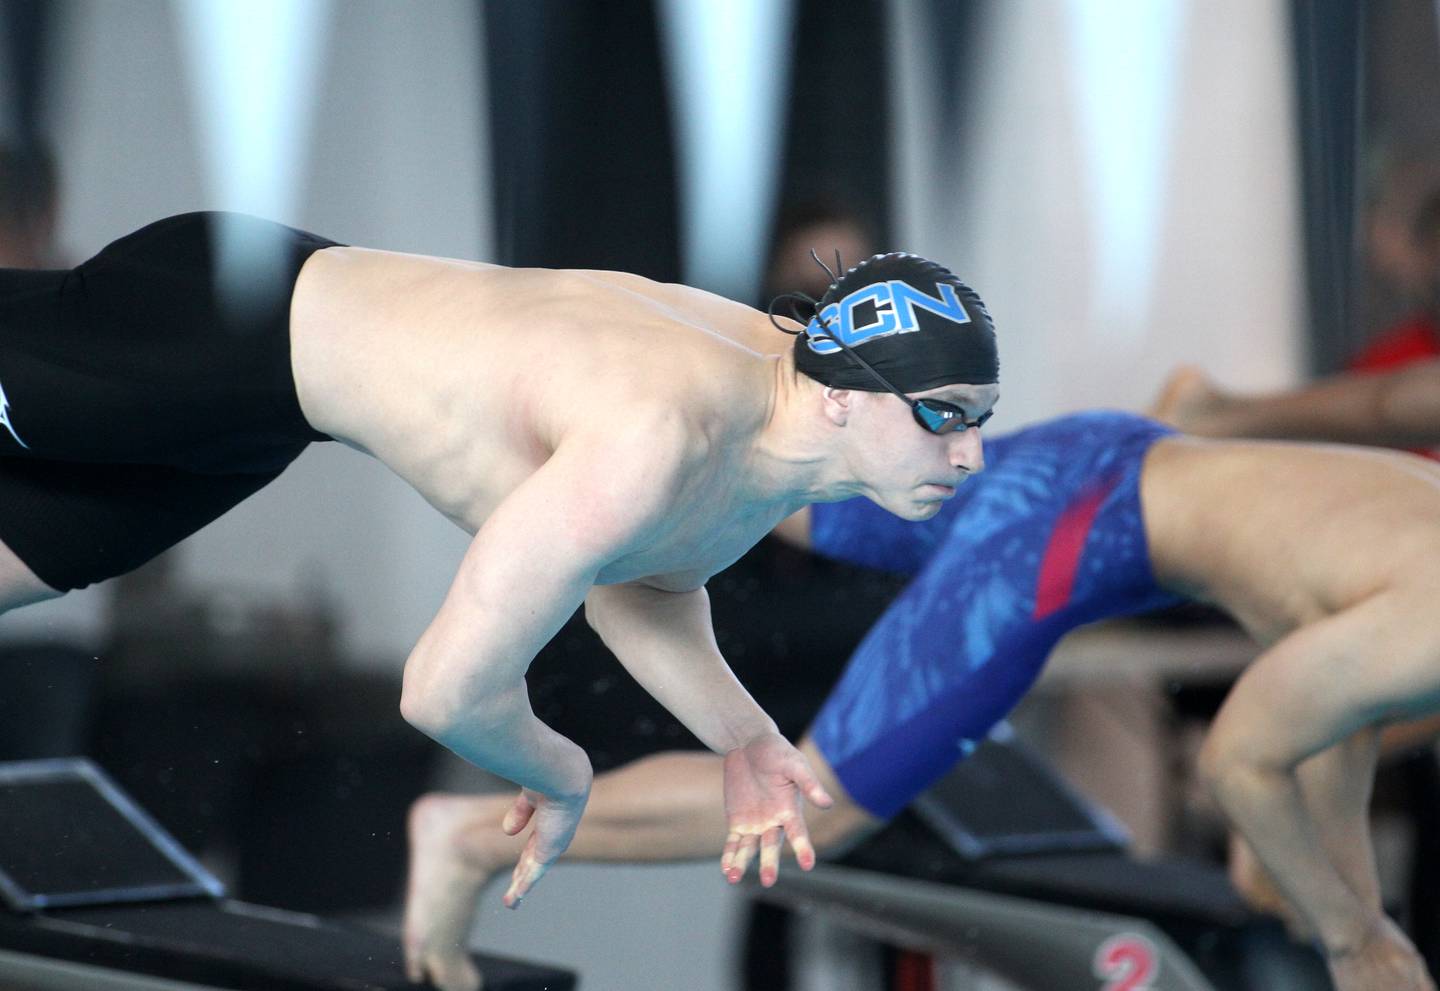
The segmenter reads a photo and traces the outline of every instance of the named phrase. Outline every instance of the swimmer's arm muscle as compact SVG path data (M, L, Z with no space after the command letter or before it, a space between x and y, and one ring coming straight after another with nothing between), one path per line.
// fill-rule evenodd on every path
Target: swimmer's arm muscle
M645 522L642 480L629 481L623 476L602 487L594 484L595 464L608 456L603 441L580 438L560 446L547 462L507 497L478 530L438 613L413 650L405 667L402 710L407 720L466 759L525 787L553 797L581 797L590 786L590 765L579 747L541 723L530 708L523 676L536 653L580 606L601 566L626 551Z
M758 851L761 885L773 885L778 874L782 836L789 841L801 869L810 870L816 858L801 808L804 798L824 809L834 803L804 756L780 736L774 724L734 677L718 650L711 625L708 598L703 589L674 593L634 583L595 588L587 598L586 617L635 678L708 746L725 757L723 770L727 837L721 860L722 870L733 884L739 880Z
M613 653L648 692L687 726L705 745L719 754L733 750L764 734L777 732L775 725L734 676L719 649L713 631L708 596L704 588L680 592L663 591L637 582L591 588L586 600L586 619Z

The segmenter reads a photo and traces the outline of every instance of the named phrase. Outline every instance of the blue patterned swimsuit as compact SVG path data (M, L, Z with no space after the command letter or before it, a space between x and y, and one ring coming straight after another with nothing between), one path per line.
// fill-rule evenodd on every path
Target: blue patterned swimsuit
M812 540L818 554L916 576L861 643L811 728L813 738L851 796L873 815L889 819L975 746L1033 684L1056 641L1076 627L1103 618L1146 611L1183 601L1155 584L1138 491L1143 460L1151 445L1172 431L1142 417L1117 412L1088 412L1049 422L986 442L987 470L961 487L935 518L919 523L903 521L865 499L813 506Z

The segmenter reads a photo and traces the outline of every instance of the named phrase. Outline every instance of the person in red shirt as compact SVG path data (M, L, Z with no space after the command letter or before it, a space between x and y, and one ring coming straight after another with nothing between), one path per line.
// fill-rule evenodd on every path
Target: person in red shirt
M1435 458L1440 451L1440 345L1440 192L1438 188L1426 198L1413 223L1413 246L1423 275L1416 280L1417 310L1381 334L1354 357L1346 371L1295 390L1269 394L1245 395L1224 391L1200 369L1188 365L1173 372L1150 411L1151 415L1188 433L1215 437L1317 440L1408 448Z

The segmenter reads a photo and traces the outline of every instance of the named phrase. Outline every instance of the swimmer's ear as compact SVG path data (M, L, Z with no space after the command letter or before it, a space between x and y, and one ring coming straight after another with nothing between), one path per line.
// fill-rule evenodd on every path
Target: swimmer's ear
M851 390L831 387L827 386L822 389L822 407L824 414L828 420L837 426L844 426L848 420L853 394Z

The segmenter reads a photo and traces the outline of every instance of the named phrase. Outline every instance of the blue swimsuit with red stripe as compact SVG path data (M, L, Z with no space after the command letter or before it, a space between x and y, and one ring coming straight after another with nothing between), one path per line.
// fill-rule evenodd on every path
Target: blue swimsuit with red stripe
M1033 684L1055 643L1068 631L1095 620L1172 605L1183 600L1155 584L1140 505L1139 480L1145 452L1171 430L1141 417L1117 412L1088 412L1049 422L986 442L986 471L960 487L935 518L919 523L901 520L865 499L813 506L812 541L817 552L837 559L916 576L860 644L812 727L811 735L852 798L874 815L889 819L975 746Z

